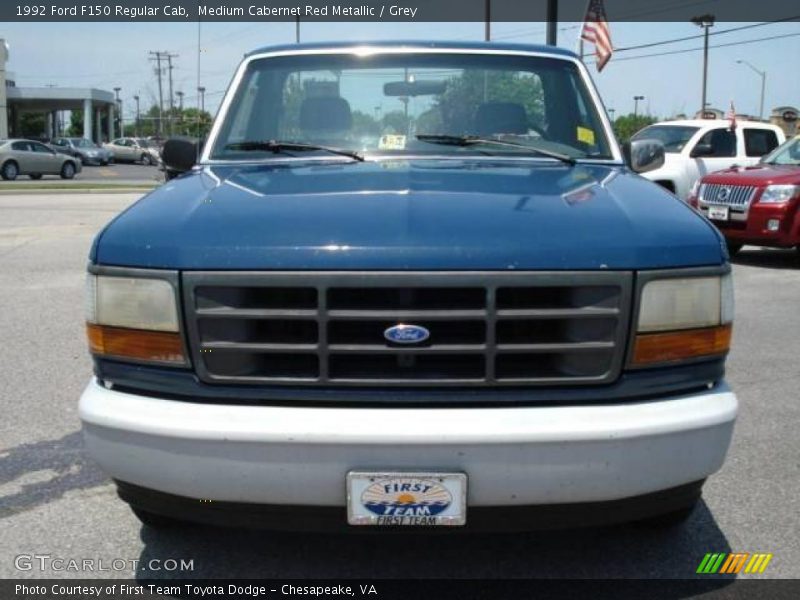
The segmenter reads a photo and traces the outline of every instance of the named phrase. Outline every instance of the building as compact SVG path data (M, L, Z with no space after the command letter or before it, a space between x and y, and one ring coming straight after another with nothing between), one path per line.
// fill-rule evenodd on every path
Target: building
M50 138L63 134L58 114L65 111L83 111L83 137L98 142L114 138L115 109L116 101L113 92L91 88L51 87L18 87L5 69L9 54L8 45L0 38L0 139L21 135L20 120L23 113L39 113L45 115L45 127L40 136Z
M792 137L800 133L800 127L798 127L798 118L800 111L798 108L790 106L780 106L773 109L770 115L769 122L782 128L787 137Z

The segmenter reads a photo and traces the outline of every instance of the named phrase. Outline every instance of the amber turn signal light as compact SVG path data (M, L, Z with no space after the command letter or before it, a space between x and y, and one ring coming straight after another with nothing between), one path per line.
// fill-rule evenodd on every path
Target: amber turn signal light
M632 363L633 366L645 366L687 359L725 354L729 350L731 338L732 328L730 324L707 328L657 333L637 334L635 341Z
M87 323L87 333L90 349L93 354L117 358L185 365L186 361L183 351L181 339L178 333L158 331L152 331L105 326Z

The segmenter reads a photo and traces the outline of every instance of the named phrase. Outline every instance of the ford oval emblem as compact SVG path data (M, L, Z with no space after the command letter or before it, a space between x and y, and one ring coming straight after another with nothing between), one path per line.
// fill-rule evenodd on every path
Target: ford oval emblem
M403 344L415 344L423 342L430 337L430 332L427 328L417 325L403 324L399 324L392 327L387 328L384 332L385 339L392 343Z

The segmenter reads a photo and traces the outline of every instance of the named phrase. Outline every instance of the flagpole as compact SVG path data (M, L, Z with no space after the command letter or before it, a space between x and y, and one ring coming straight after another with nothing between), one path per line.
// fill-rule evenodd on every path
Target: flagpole
M588 14L590 4L591 0L587 0L586 5L584 12L584 19L578 32L577 49L576 51L579 55L582 62L584 58L584 49L583 30L583 26L585 25Z

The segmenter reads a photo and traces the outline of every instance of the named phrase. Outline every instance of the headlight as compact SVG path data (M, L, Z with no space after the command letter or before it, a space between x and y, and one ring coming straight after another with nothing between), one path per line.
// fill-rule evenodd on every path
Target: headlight
M794 185L768 185L760 197L759 202L764 203L783 203L790 200L800 192L800 186Z
M729 349L733 316L733 288L730 274L720 276L657 279L646 283L641 292L637 330L632 361L634 366L645 366L707 356L724 355Z
M111 276L88 274L86 285L86 318L90 349L94 354L117 358L185 365L186 361L179 329L179 323L175 288L168 280L154 278Z

